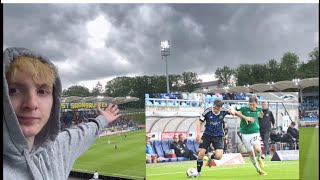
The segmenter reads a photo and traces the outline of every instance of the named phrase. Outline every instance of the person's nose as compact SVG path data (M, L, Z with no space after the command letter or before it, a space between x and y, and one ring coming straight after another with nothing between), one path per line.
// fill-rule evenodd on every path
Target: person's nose
M24 99L23 98L23 103L22 105L23 109L34 110L36 110L38 107L38 99L39 101L37 94L38 93L32 92L28 92L27 94L26 92Z

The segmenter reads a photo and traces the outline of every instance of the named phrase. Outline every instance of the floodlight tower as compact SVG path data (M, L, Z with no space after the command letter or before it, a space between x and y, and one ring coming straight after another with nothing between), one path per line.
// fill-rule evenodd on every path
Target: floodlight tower
M170 93L169 84L168 72L167 57L168 56L170 55L170 45L168 40L164 40L166 41L162 41L161 40L160 45L162 60L164 56L165 57L166 67L166 75L167 87L167 91L168 95Z

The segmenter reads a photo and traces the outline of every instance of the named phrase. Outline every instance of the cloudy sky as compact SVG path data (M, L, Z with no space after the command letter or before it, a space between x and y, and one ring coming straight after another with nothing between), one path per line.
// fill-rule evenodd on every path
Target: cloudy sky
M161 59L160 48L160 40L170 40L170 55L168 59L168 68L169 74L180 74L185 71L195 72L205 81L213 80L215 70L225 65L235 68L242 64L264 63L273 58L280 62L282 55L288 51L296 53L302 61L307 61L308 55L319 44L319 15L318 4L245 4L240 4L4 4L4 25L3 30L4 48L14 46L25 47L43 54L50 59L58 66L64 88L74 85L84 85L91 90L99 80L104 86L107 81L117 76L155 75L165 75L165 61Z

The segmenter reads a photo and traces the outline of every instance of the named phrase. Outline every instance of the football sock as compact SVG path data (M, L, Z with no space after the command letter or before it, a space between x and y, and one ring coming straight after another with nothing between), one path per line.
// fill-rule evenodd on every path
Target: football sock
M257 170L261 171L260 167L258 165L256 160L254 156L250 156L250 159L253 164Z
M257 160L261 160L261 152L256 152L257 158Z
M201 172L201 169L203 165L203 159L198 159L197 162L197 171L200 172Z

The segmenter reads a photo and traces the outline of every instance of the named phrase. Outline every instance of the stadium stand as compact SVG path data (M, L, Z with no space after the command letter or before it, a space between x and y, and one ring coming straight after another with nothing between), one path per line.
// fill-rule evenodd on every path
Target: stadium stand
M183 121L187 118L183 117L176 117L178 118L174 118L165 125L164 132L176 132L177 130L177 129L181 123Z
M191 139L187 139L186 144L188 148L188 149L192 150L194 154L197 154L198 152L195 147L194 144L195 139L191 138L193 139L189 138Z
M160 162L176 162L177 160L177 158L167 158L165 157L165 153L162 147L161 142L160 140L154 140L153 142L153 146L155 151L159 157L162 157L162 161Z

